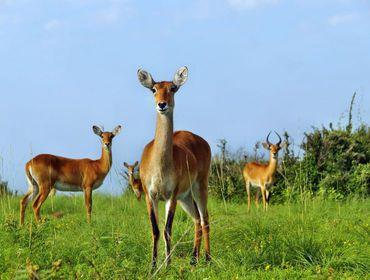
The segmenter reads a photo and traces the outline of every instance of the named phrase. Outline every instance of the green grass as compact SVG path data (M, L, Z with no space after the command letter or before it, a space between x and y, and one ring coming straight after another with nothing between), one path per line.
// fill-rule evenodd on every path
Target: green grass
M195 268L189 264L193 238L193 223L179 207L175 217L173 232L173 245L176 246L170 268L161 268L155 278L164 279L246 279L302 279L366 279L369 275L370 264L369 233L370 228L369 221L370 205L368 201L329 202L314 200L305 204L271 205L267 214L254 208L249 215L246 211L246 205L227 203L226 207L221 201L211 199L209 205L211 221L211 245L213 262L209 265L204 262L202 253L202 260ZM92 225L88 225L85 219L85 211L82 197L57 196L54 200L48 199L41 211L47 222L35 226L30 206L27 212L26 224L22 229L18 224L19 198L4 198L0 200L0 279L27 279L32 270L40 279L140 279L150 277L149 261L151 252L150 229L144 201L140 203L131 196L118 197L95 194L93 200L93 212ZM57 220L51 216L52 211L61 211L65 215ZM164 245L161 237L160 256L160 264L164 259ZM162 203L160 213L162 230L164 213Z

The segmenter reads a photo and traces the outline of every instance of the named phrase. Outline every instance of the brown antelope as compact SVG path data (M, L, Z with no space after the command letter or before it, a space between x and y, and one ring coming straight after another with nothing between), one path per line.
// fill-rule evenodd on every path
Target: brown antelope
M279 138L279 140L276 144L272 144L269 140L270 132L266 139L266 143L262 144L264 148L268 149L270 152L270 158L268 164L263 164L255 162L251 162L246 164L243 170L243 175L246 183L246 187L248 198L248 212L250 209L251 200L250 197L250 185L254 186L258 188L256 195L256 204L258 207L258 194L260 189L262 196L264 210L267 210L267 208L269 197L269 189L274 182L274 176L277 169L278 159L278 154L279 150L285 146L286 142L282 143L280 135L276 132L275 132Z
M157 114L155 136L154 140L147 144L143 152L140 165L140 176L146 200L152 231L153 248L152 253L152 267L155 267L157 259L157 246L160 234L158 226L158 200L166 201L166 217L164 233L164 238L166 246L166 264L170 264L172 224L178 200L182 207L193 219L195 226L195 232L192 265L198 261L202 234L204 239L206 255L206 260L210 261L209 226L207 206L208 188L208 180L211 156L210 146L203 138L187 131L173 131L173 124L174 100L175 94L186 81L188 76L188 70L185 66L176 71L173 81L155 82L150 74L143 70L139 69L137 74L141 84L153 92Z
M96 160L86 159L72 159L46 154L42 154L35 157L28 162L25 167L26 175L29 187L28 191L20 203L20 219L22 226L24 223L25 210L30 200L34 199L33 206L34 215L37 222L40 220L40 208L48 196L52 188L54 188L59 191L82 191L84 192L88 223L91 221L92 195L92 191L101 186L112 165L112 140L121 130L121 126L117 126L112 132L103 132L98 126L93 126L93 132L101 138L102 146L102 151L101 158Z
M124 165L127 169L128 180L130 185L136 196L138 200L140 200L142 195L143 190L142 185L140 178L136 178L135 175L135 169L138 165L139 164L137 160L133 165L130 165L126 162L124 162Z

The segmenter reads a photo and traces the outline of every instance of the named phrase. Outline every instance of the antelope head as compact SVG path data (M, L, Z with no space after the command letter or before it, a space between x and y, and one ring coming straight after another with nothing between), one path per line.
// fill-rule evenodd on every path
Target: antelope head
M152 77L150 73L140 68L137 73L138 74L138 78L141 84L152 91L154 95L156 109L158 113L162 114L166 114L173 111L174 105L174 95L178 90L186 81L188 77L188 71L187 67L181 67L175 74L173 80L169 82L170 81L155 82Z
M93 127L93 132L101 138L102 145L105 150L110 151L112 145L112 141L115 136L119 134L121 130L121 126L119 125L111 132L103 132L101 128L95 125Z
M139 163L137 160L133 165L131 165L126 162L124 162L124 165L127 169L127 173L129 181L129 183L137 198L139 200L141 199L142 191L143 191L142 188L141 184L140 179L135 179L135 170Z
M275 131L274 131L277 136L278 136L279 140L276 144L274 144L269 141L269 137L271 133L271 130L267 136L266 141L265 143L262 143L263 147L269 150L273 158L276 159L278 158L278 154L279 150L280 150L286 146L286 141L282 142L282 140L279 134Z

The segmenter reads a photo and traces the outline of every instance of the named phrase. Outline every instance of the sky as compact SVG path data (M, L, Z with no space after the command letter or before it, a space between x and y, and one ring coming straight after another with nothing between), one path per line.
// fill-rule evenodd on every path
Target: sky
M139 66L149 71L155 80L171 80L179 67L187 66L189 70L188 82L176 93L175 129L185 129L200 135L209 142L215 154L218 139L226 138L231 149L244 148L251 151L255 142L264 140L269 130L288 131L296 143L301 140L304 132L315 126L344 121L353 91L358 93L355 109L355 122L370 122L370 0L199 0L177 1L85 0L0 0L0 175L16 190L23 192L27 189L23 165L36 154L47 153L73 158L99 158L101 150L99 139L92 132L92 124L103 125L107 131L119 124L123 127L121 134L113 140L113 169L100 190L107 192L120 192L123 182L118 178L124 161L133 162L139 159L143 148L154 136L155 120L155 105L152 93L139 84L136 73Z

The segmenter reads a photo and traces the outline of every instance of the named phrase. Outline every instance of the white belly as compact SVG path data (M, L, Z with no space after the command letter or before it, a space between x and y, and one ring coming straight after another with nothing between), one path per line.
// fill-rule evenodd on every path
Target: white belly
M256 188L260 188L261 186L261 182L257 181L250 181L251 186ZM269 181L268 183L265 183L265 187L268 188L272 185Z
M252 187L259 188L261 184L259 181L252 181L250 182Z
M54 184L54 188L58 190L59 191L65 191L74 192L83 191L83 188L80 186L70 184L63 182L58 181ZM97 181L93 186L93 190L97 189L98 188L102 185L103 181L103 180L101 181Z
M72 185L67 183L57 181L56 183L55 181L54 188L57 189L59 191L70 191L72 192L83 191L83 190L81 186Z

